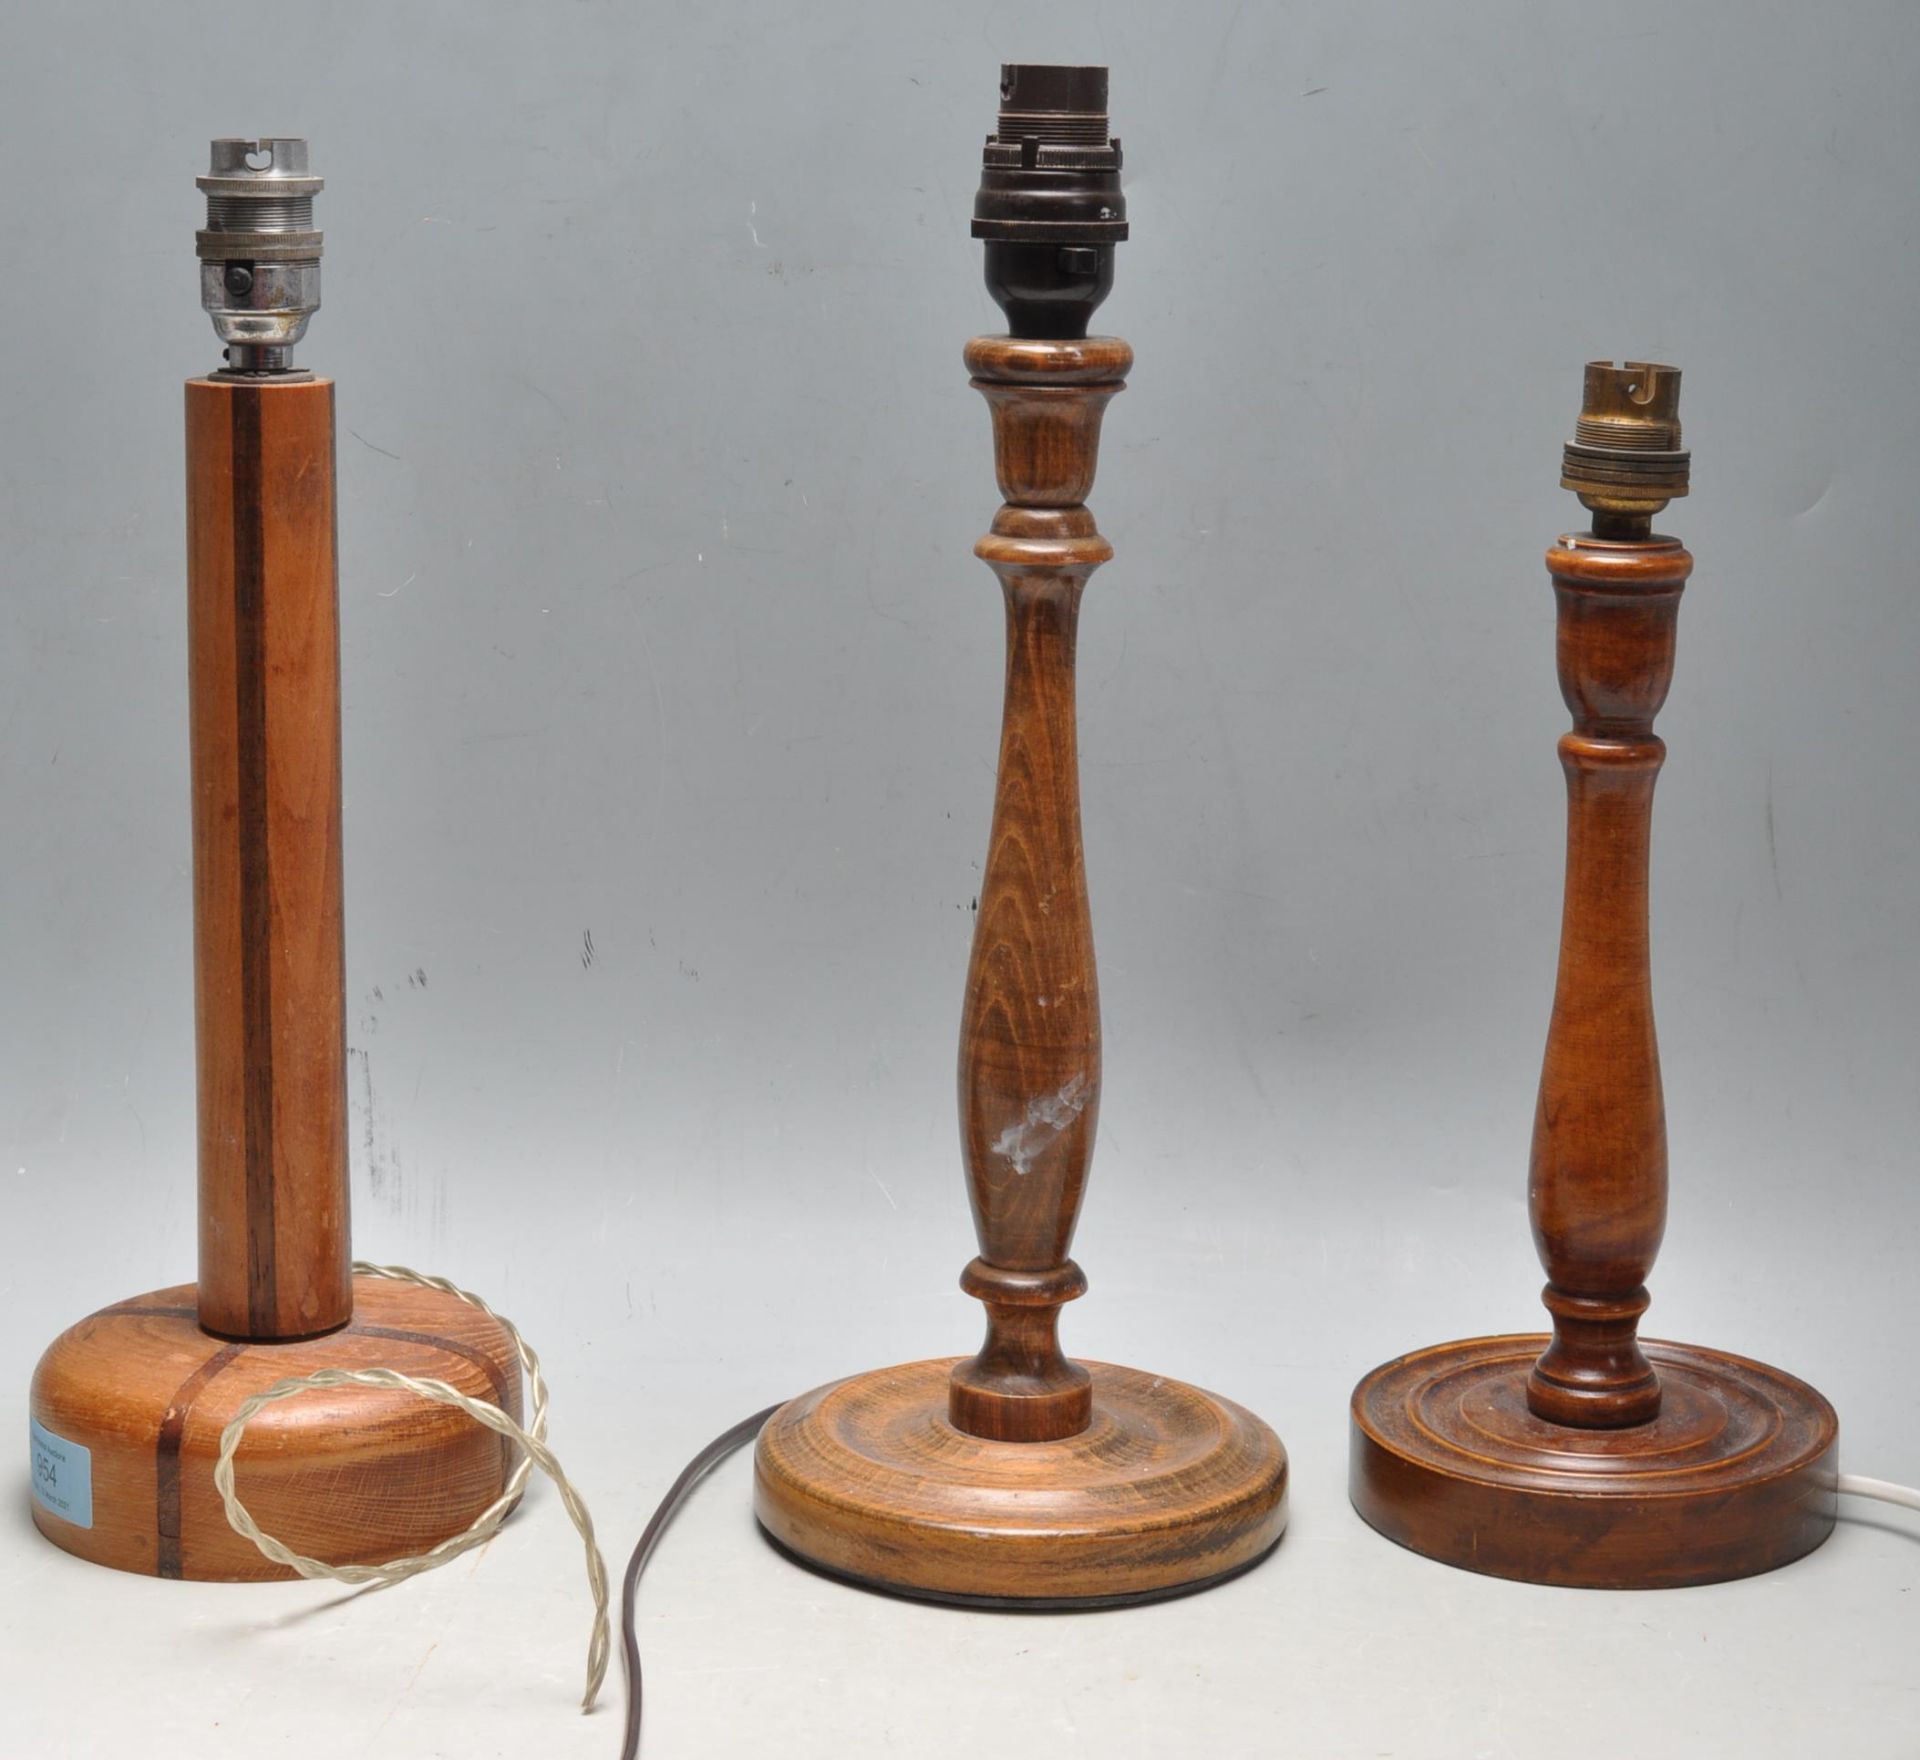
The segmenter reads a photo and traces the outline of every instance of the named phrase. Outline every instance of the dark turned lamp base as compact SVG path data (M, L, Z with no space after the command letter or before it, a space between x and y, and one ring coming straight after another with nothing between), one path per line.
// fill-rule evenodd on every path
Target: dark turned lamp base
M1086 1608L1162 1598L1207 1587L1252 1566L1273 1549L1287 1521L1288 1462L1280 1440L1264 1422L1236 1404L1183 1383L1092 1361L1093 1423L1079 1435L1051 1442L1004 1442L967 1435L948 1422L949 1380L959 1359L949 1357L878 1370L815 1390L782 1406L761 1432L755 1456L755 1515L777 1546L830 1575L897 1594L966 1604Z
M1757 1575L1801 1558L1824 1542L1834 1526L1838 1426L1834 1409L1815 1389L1775 1368L1705 1347L1642 1340L1664 1392L1658 1417L1619 1429L1585 1429L1545 1422L1528 1409L1527 1377L1547 1342L1545 1335L1516 1335L1445 1343L1389 1362L1362 1379L1352 1398L1350 1493L1355 1510L1386 1538L1439 1561L1481 1573L1545 1584L1614 1589L1683 1587Z
M295 1574L271 1562L230 1526L212 1477L222 1432L244 1399L287 1379L326 1369L392 1368L418 1378L439 1379L520 1419L522 1389L518 1360L510 1338L491 1316L441 1291L378 1278L356 1277L349 1325L313 1339L250 1344L208 1334L198 1325L193 1284L157 1291L102 1310L68 1329L45 1352L33 1378L30 1407L57 1457L35 1465L53 1477L46 1494L71 1512L62 1516L35 1497L34 1522L54 1545L91 1562L150 1576L220 1581L284 1580ZM236 1455L236 1490L263 1530L308 1556L337 1564L385 1562L424 1551L465 1529L498 1497L518 1458L518 1448L455 1410L402 1391L351 1385L306 1393L263 1408L248 1425Z
M1566 878L1559 967L1531 1146L1527 1202L1555 1334L1466 1339L1399 1357L1361 1380L1351 1404L1350 1496L1358 1513L1379 1532L1416 1552L1468 1570L1546 1584L1607 1588L1673 1588L1753 1576L1801 1558L1826 1540L1835 1522L1837 1421L1829 1402L1805 1383L1760 1363L1702 1347L1637 1339L1667 1213L1668 1151L1652 999L1648 895L1652 793L1667 748L1653 730L1673 675L1677 611L1693 560L1677 539L1653 533L1650 521L1689 486L1690 455L1681 447L1678 370L1656 362L1588 362L1575 438L1563 451L1561 480L1593 515L1593 531L1561 536L1545 558L1556 596L1556 672L1574 725L1558 742L1568 799Z

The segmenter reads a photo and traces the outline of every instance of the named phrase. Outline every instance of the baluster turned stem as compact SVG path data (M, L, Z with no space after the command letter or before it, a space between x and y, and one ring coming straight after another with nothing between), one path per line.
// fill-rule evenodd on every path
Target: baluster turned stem
M959 1066L962 1137L980 1254L963 1272L962 1287L987 1307L987 1335L979 1354L954 1370L948 1412L955 1427L978 1436L1017 1441L1053 1440L1077 1434L1092 1421L1088 1372L1063 1356L1057 1337L1059 1307L1084 1292L1087 1280L1068 1256L1093 1146L1101 1082L1098 994L1079 814L1074 679L1077 617L1086 579L1113 553L1084 504L1095 474L1102 411L1122 387L1132 352L1119 340L1039 341L997 337L971 342L965 358L992 410L998 479L1006 502L975 551L1001 579L1008 617L1005 704L994 813L970 966Z
M1559 974L1536 1112L1529 1182L1530 1211L1537 1249L1550 1278L1542 1297L1554 1321L1554 1337L1529 1376L1528 1404L1543 1419L1595 1428L1644 1423L1660 1410L1660 1382L1637 1341L1637 1325L1650 1300L1644 1285L1665 1229L1668 1175L1664 1106L1651 994L1648 899L1652 795L1666 748L1651 728L1671 678L1678 604L1692 558L1674 539L1605 544L1577 536L1548 553L1558 601L1560 680L1576 726L1558 742L1568 788L1567 868Z
M1666 748L1652 730L1672 678L1678 604L1693 561L1677 540L1652 534L1652 518L1689 487L1690 457L1681 447L1678 370L1649 362L1588 364L1581 412L1560 479L1592 513L1592 530L1561 538L1546 555L1558 602L1558 672L1574 725L1558 745L1569 791L1566 883L1559 970L1532 1145L1529 1206L1554 1334L1477 1337L1427 1347L1380 1365L1353 1392L1350 1497L1363 1519L1396 1542L1459 1567L1520 1580L1605 1588L1671 1587L1720 1581L1774 1569L1817 1547L1833 1529L1837 1418L1819 1392L1784 1372L1720 1350L1637 1336L1666 1214L1668 1172L1663 1097L1651 997L1648 905L1651 802Z
M1650 1301L1645 1285L1665 1229L1668 1173L1664 1104L1652 1005L1648 897L1652 800L1666 746L1652 730L1672 680L1679 601L1693 561L1676 539L1652 535L1651 518L1688 487L1689 456L1680 450L1679 373L1650 363L1592 363L1586 371L1582 413L1561 476L1592 514L1591 532L1563 537L1546 556L1557 597L1557 674L1575 726L1558 743L1568 791L1568 835L1560 960L1532 1144L1528 1195L1534 1239L1549 1280L1543 1294L1555 1333L1528 1378L1527 1403L1544 1420L1593 1428L1623 1428L1651 1421L1661 1409L1661 1382L1638 1342L1638 1324Z
M1076 622L1087 577L1113 554L1084 504L1094 482L1101 417L1132 362L1125 342L1087 335L1091 315L1112 284L1114 247L1127 236L1118 142L1107 134L1105 68L1008 65L1002 69L999 126L986 142L973 231L985 244L985 280L1011 332L969 342L965 361L991 412L1002 506L976 550L1004 589L1007 638L1004 714L993 819L970 965L958 1067L963 1146L979 1249L960 1281L987 1309L986 1339L973 1359L935 1358L859 1374L792 1399L767 1421L756 1446L755 1513L777 1543L821 1569L893 1591L996 1606L1106 1606L1192 1590L1246 1569L1271 1549L1286 1522L1286 1453L1272 1430L1243 1408L1167 1377L1062 1355L1058 1310L1087 1287L1069 1252L1091 1157L1100 1091L1100 1020L1079 814L1074 689Z

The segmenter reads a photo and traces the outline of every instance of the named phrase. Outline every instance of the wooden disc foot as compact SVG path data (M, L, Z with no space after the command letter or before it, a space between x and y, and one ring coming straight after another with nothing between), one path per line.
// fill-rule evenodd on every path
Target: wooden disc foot
M948 1422L949 1382L957 1357L881 1369L821 1388L789 1402L765 1425L756 1448L755 1513L777 1545L817 1568L867 1586L938 1600L1036 1605L1096 1605L1155 1598L1208 1586L1256 1563L1279 1540L1287 1516L1287 1456L1275 1432L1239 1405L1184 1384L1121 1367L1087 1361L1093 1384L1093 1423L1077 1436L1046 1442L1007 1442L966 1435Z
M253 1582L291 1578L230 1528L212 1478L222 1431L244 1399L286 1378L326 1369L386 1368L442 1381L521 1417L521 1377L513 1345L497 1321L453 1297L418 1286L365 1277L354 1279L354 1316L346 1328L300 1342L256 1344L221 1339L199 1328L193 1284L159 1291L103 1309L63 1333L42 1356L32 1383L36 1525L58 1546L90 1561L151 1576ZM380 1562L420 1552L466 1528L499 1494L519 1455L516 1447L455 1410L404 1392L353 1385L312 1392L267 1406L249 1424L236 1455L236 1490L262 1528L300 1552L335 1564Z
M1714 1349L1643 1340L1664 1392L1659 1416L1623 1430L1585 1429L1542 1421L1527 1406L1527 1378L1547 1339L1525 1335L1465 1340L1436 1346L1382 1365L1358 1384L1351 1406L1350 1496L1357 1513L1383 1535L1426 1556L1481 1573L1546 1584L1610 1588L1676 1588L1760 1574L1806 1555L1829 1537L1836 1517L1837 1415L1817 1390L1776 1369Z

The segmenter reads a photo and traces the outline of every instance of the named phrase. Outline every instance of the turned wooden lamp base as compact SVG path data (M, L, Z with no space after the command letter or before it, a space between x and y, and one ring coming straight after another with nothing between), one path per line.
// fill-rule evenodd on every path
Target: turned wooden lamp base
M212 1478L222 1431L242 1401L281 1380L325 1369L392 1368L416 1377L441 1379L520 1418L522 1377L511 1341L493 1318L438 1290L363 1276L354 1280L354 1316L346 1327L307 1341L245 1344L209 1335L197 1323L195 1285L157 1291L101 1310L63 1333L44 1354L32 1379L31 1414L63 1458L42 1464L56 1476L51 1494L67 1502L89 1481L69 1520L34 1500L34 1522L55 1545L92 1562L151 1576L252 1582L292 1578L229 1526ZM517 1458L517 1448L453 1409L398 1391L346 1385L265 1406L249 1424L236 1455L236 1489L262 1528L303 1554L339 1564L381 1562L423 1551L464 1529L498 1496Z
M1757 1575L1803 1557L1830 1536L1835 1520L1837 1414L1818 1391L1777 1369L1709 1348L1642 1340L1665 1393L1655 1419L1623 1430L1584 1429L1544 1422L1526 1404L1527 1376L1548 1340L1542 1334L1471 1339L1436 1346L1386 1363L1361 1381L1351 1400L1350 1496L1357 1513L1388 1539L1442 1562L1491 1575L1547 1584L1607 1588L1675 1588Z
M1275 1432L1239 1405L1182 1383L1090 1361L1095 1412L1089 1429L1061 1441L1012 1443L973 1437L948 1423L949 1382L958 1357L881 1369L817 1389L782 1406L762 1430L755 1454L755 1509L760 1523L778 1546L816 1568L860 1585L920 1598L985 1605L1088 1607L1171 1597L1213 1585L1257 1563L1277 1544L1287 1517L1288 1458Z

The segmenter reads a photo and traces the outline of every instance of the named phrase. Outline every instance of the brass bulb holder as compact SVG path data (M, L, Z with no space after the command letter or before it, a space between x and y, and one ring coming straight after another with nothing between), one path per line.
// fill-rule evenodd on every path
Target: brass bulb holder
M1593 516L1596 536L1629 538L1646 535L1653 519L1671 500L1688 494L1690 455L1683 447L1679 413L1680 369L1659 363L1595 361L1585 367L1583 401L1574 439L1564 445L1561 487L1574 491Z

